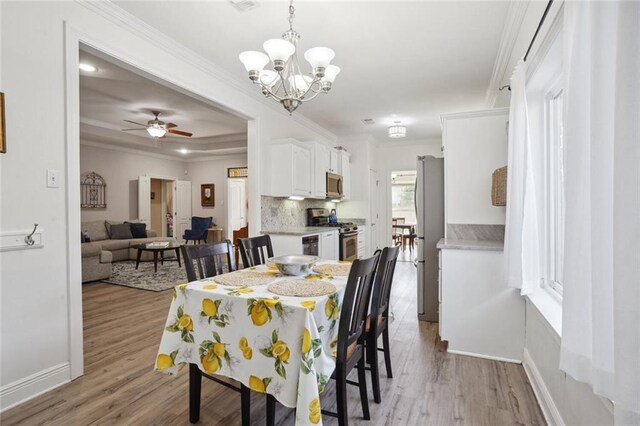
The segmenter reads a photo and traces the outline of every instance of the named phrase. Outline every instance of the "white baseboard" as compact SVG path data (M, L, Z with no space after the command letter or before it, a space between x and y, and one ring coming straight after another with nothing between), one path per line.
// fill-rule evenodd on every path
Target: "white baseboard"
M447 352L454 354L474 357L479 358L487 359L497 361L521 364L523 360L498 357L489 355L473 353L471 352L460 351L453 349L447 349Z
M29 376L6 385L0 388L0 412L4 411L66 383L70 382L70 364L67 362L49 368Z
M525 347L524 354L523 366L526 374L532 386L533 390L542 412L548 425L553 426L566 426L554 402L540 374L527 349Z

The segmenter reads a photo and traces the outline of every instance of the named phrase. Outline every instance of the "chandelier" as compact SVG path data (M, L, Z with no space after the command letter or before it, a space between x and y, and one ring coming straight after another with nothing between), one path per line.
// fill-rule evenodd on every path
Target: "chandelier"
M332 84L340 71L339 67L329 64L336 54L332 49L325 47L315 47L305 51L304 58L311 64L312 72L308 74L303 74L297 58L297 46L300 36L293 28L293 21L295 17L295 9L291 0L289 7L289 29L283 33L282 39L271 39L264 42L263 49L267 54L257 51L244 51L238 57L245 67L252 82L260 85L262 92L267 98L271 98L280 103L290 114L304 102L314 99L320 93L327 93L331 90ZM263 69L270 61L274 70Z

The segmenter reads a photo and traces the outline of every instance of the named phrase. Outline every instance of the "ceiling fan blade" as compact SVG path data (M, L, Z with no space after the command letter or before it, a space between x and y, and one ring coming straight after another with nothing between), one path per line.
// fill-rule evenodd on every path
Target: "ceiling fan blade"
M190 137L192 136L192 133L178 130L172 129L167 129L167 133L169 133L183 136Z
M129 120L123 120L123 121L134 124L142 126L147 127L147 124L144 124L136 122Z
M177 125L173 123L166 123L165 126L166 129L174 128L178 126Z
M140 128L142 129L121 129L121 131L143 131L147 130L144 128Z

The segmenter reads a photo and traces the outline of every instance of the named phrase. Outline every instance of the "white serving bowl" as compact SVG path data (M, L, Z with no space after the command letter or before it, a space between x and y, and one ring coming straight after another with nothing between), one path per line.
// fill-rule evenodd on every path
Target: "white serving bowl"
M311 269L320 258L316 256L302 255L284 255L286 256L281 256L269 258L268 262L275 264L278 269L282 274L295 276L304 275L310 273Z

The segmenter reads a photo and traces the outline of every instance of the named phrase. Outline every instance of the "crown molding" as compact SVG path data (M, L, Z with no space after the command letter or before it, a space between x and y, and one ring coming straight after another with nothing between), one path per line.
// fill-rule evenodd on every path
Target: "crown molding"
M109 0L96 1L74 0L78 3L107 20L130 32L183 61L195 67L225 84L246 95L255 102L266 106L272 110L295 121L327 138L335 141L337 138L335 134L298 112L294 115L290 115L278 104L266 98L256 91L250 89L253 87L243 83L235 76L154 27L116 5Z
M498 52L495 60L491 79L486 93L486 97L485 101L488 108L492 108L495 104L499 92L499 88L504 80L521 27L531 0L521 0L519 1L510 2L505 22L501 36Z
M467 112L447 113L440 115L441 123L441 127L444 128L446 121L456 119L461 119L483 117L505 115L509 116L509 110L508 106L503 108L499 108L480 110Z

